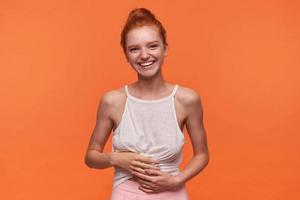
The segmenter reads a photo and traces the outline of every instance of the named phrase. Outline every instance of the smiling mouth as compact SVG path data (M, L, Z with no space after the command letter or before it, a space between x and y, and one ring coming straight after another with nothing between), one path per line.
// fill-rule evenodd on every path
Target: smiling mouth
M145 68L149 68L157 61L147 61L149 62L137 63L144 69Z

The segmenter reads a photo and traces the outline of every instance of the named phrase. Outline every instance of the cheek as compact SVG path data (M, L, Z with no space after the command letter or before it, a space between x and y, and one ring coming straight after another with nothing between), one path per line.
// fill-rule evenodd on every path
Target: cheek
M136 60L136 56L131 55L133 54L128 55L127 53L126 57L127 61L131 63L135 61Z
M159 53L155 54L155 58L156 56L159 60L163 60L165 56L163 52L157 52Z
M165 55L165 51L162 49L160 49L154 52L155 56L160 57L164 57Z

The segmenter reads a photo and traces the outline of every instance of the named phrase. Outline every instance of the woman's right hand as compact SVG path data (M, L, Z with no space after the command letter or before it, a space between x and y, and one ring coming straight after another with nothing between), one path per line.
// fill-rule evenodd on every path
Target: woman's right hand
M144 156L140 154L133 152L124 152L118 151L116 152L112 152L110 157L112 165L127 170L131 173L133 172L137 172L145 174L145 169L150 169L159 170L159 167L156 165L160 162L150 157Z

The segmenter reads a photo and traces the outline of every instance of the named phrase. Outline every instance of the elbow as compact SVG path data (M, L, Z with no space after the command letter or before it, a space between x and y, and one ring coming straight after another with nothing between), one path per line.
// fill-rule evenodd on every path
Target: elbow
M210 159L209 153L208 152L202 155L204 155L206 165L209 163Z
M89 155L87 152L84 158L84 163L87 167L92 168L93 168L93 167L90 160Z
M88 150L85 156L84 161L85 165L90 168L97 169L103 169L108 167L108 165L106 163L104 156L97 150Z
M206 160L206 164L207 166L210 161L210 158L208 154Z
M210 157L208 153L206 154L205 155L206 159L205 160L205 166L207 166L208 165L210 161Z
M208 165L208 164L210 160L209 154L207 153L201 153L197 155L197 156L199 160L199 162L203 163L201 164L205 166Z
M89 161L87 155L84 157L84 163L87 167L91 168L90 167Z

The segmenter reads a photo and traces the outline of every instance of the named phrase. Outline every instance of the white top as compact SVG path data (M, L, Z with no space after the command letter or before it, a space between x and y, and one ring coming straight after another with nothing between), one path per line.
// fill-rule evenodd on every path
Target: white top
M182 147L184 143L184 136L178 124L175 108L174 97L178 88L178 85L175 86L171 94L163 98L154 100L148 100L140 99L131 95L128 90L128 86L125 84L125 90L127 97L124 109L120 123L112 135L112 150L136 152L153 158L159 160L159 164L160 170L170 173L174 175L180 173L179 169L179 165L182 159ZM114 187L133 177L130 172L115 166L115 171L113 187Z

